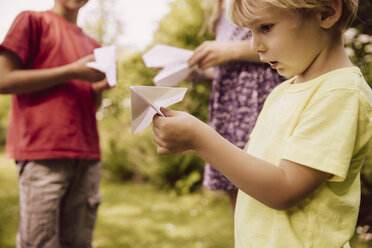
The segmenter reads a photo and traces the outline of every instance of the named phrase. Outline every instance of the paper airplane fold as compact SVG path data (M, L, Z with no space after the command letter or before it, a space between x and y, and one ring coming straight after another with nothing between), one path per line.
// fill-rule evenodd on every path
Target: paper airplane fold
M196 67L189 68L187 61L193 55L193 51L189 50L166 45L161 44L157 44L142 56L144 62L147 67L159 68L163 68L156 76L153 80L156 86L176 86L180 82L186 78Z
M116 63L116 47L114 46L105 46L107 47L103 47L94 49L94 53L95 61L93 62L88 62L86 65L89 67L93 68L102 72L106 74L106 78L110 86L114 86L117 84Z
M152 86L130 86L131 100L131 126L132 134L135 134L143 130L151 124L153 116L157 113L163 116L165 115L160 111L160 107L167 107L178 102L182 101L187 90L187 88L158 87Z

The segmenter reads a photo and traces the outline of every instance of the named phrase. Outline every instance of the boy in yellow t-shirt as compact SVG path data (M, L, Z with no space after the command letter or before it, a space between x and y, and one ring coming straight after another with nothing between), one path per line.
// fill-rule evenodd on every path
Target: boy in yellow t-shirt
M250 138L246 151L242 151L220 136L208 126L187 113L161 108L166 117L154 116L154 140L158 145L158 154L177 153L192 150L221 172L238 187L239 191L235 214L235 247L240 248L250 247L269 248L296 248L300 247L331 248L350 247L349 240L353 236L358 213L360 197L360 182L359 173L368 149L372 134L372 92L358 68L353 66L345 52L341 33L352 22L357 10L357 0L229 0L228 5L228 12L231 19L238 25L248 27L252 33L252 46L260 56L261 60L268 63L282 75L291 78L273 90L267 99Z

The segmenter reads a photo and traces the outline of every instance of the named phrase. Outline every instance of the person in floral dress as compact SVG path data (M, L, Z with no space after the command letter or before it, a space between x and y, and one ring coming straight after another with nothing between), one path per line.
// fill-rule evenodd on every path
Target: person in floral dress
M223 5L223 0L218 0L213 13L209 19L209 24L210 31L215 33L216 37L214 41L206 41L194 50L194 54L189 60L189 66L198 65L199 71L192 76L194 81L211 79L212 86L208 109L209 113L208 121L210 126L225 138L240 148L243 149L254 126L259 113L267 96L276 85L283 81L283 78L267 64L260 63L259 55L251 49L250 39L251 35L248 29L239 27L227 20ZM235 208L237 189L227 178L208 164L205 165L204 178L203 184L210 190L222 190L227 192L233 209Z

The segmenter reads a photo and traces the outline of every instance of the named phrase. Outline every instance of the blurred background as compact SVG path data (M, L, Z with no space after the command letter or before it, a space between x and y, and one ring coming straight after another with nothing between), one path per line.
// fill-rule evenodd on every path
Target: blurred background
M153 85L152 79L158 71L144 67L141 55L155 44L160 43L189 49L193 49L204 41L215 38L207 32L201 33L205 15L211 8L214 0L90 0L88 4L82 9L78 23L86 32L105 45L115 45L118 50L118 84L116 88L105 93L101 107L97 113L103 157L104 172L101 187L103 195L103 202L100 207L94 241L94 247L153 247L206 248L233 247L233 224L229 201L225 195L204 190L201 184L203 172L204 162L193 154L181 156L157 156L151 128L132 136L130 126L130 98L129 85ZM0 248L14 248L18 217L18 198L16 173L14 163L4 157L4 149L10 100L10 96L0 94ZM361 68L369 85L372 85L372 2L368 0L361 0L358 17L353 26L345 34L346 49L353 62ZM372 230L368 230L372 223L372 156L368 156L362 172L363 195L358 225L352 247L372 247ZM189 88L184 100L172 108L189 112L206 122L210 86L205 83L192 84L183 82L180 86ZM0 0L0 43L15 17L21 10L45 10L53 7L53 0L16 0L10 1Z

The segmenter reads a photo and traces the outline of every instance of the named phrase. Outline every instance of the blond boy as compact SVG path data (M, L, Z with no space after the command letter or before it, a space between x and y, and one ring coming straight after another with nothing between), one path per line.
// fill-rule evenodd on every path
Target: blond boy
M353 235L358 214L360 195L360 184L359 173L368 148L372 133L372 93L358 68L353 66L344 50L342 32L352 21L357 9L357 2L353 0L305 1L277 0L233 0L228 3L229 16L236 24L248 27L252 33L252 46L260 56L261 60L268 63L282 75L291 78L274 89L267 99L250 138L247 148L243 151L235 147L203 123L185 113L162 108L167 117L155 116L153 128L159 154L179 153L188 150L193 150L231 180L239 189L235 218L235 244L236 248L251 247L297 247L350 247L349 241Z

